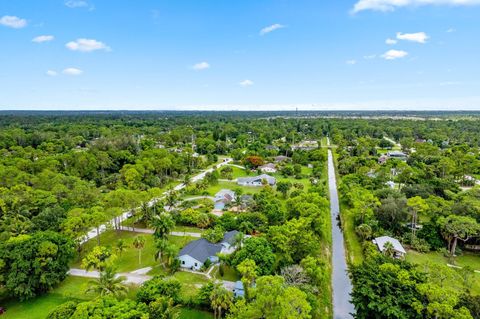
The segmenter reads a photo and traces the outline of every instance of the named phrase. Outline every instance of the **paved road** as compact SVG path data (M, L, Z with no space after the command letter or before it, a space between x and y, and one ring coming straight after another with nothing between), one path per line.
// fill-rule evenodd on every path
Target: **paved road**
M342 231L338 223L339 211L340 213L336 179L334 162L332 152L329 148L328 153L328 178L330 198L330 203L332 230L332 269L333 305L333 319L346 319L353 318L350 314L354 312L354 308L350 301L350 294L352 290L351 282L347 272L348 268L346 262L344 240ZM327 140L329 145L329 140Z
M115 225L115 220L120 223L127 219L131 215L130 211L126 211L119 216L100 226L97 234L97 229L93 228L85 235L80 238L80 243L81 245L85 243L91 239L96 238L98 234L105 232L108 227L107 226ZM211 172L215 169L213 167L206 170L191 178L191 182L194 183L199 181L203 179L207 173ZM234 160L231 158L227 158L220 163L215 166L218 168L227 165ZM168 193L168 190L159 197L151 200L147 205L151 206L157 201L165 197ZM178 191L185 188L185 184L181 183L173 188L173 190Z

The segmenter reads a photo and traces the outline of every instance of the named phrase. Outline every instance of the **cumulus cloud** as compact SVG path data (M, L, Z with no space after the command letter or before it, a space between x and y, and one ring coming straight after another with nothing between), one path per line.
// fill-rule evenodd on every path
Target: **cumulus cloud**
M74 41L68 42L66 45L67 48L73 51L88 52L90 52L98 50L110 51L112 49L102 42L93 39L89 39L81 38Z
M275 24L268 26L260 30L260 35L265 35L276 30L280 29L285 28L285 26L280 24Z
M396 10L397 8L408 7L422 6L429 5L442 5L459 6L476 5L480 5L480 0L358 0L352 9L352 13L356 13L361 11L368 10L387 12Z
M254 82L248 79L244 80L240 82L239 83L240 86L245 87L251 86L255 83Z
M54 40L54 36L50 35L40 35L42 36L38 36L32 39L32 42L40 43L47 42Z
M345 63L349 65L354 65L358 62L356 60L352 59L351 60L347 60Z
M46 73L46 75L53 77L58 75L58 74L57 72L52 70L48 70Z
M2 25L8 27L17 29L26 27L27 25L27 21L18 17L5 15L6 16L1 17L0 20L0 25Z
M210 64L208 62L202 61L204 62L200 62L193 65L192 68L197 71L208 69L210 68Z
M393 45L397 43L398 41L394 39L389 38L387 39L386 39L385 43L389 45Z
M77 68L71 67L63 70L62 73L66 75L77 76L83 74L83 71Z
M393 60L406 57L408 54L408 52L400 50L390 50L386 52L381 56L381 57L387 60Z
M396 36L398 40L403 40L420 43L424 44L429 38L429 37L425 32L409 33L404 33L398 32Z

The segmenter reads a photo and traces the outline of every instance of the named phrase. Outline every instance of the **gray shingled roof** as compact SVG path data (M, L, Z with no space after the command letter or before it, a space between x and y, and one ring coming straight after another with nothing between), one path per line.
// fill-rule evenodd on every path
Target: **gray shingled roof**
M226 232L224 235L222 242L226 242L230 244L231 245L233 244L235 240L235 236L240 233L240 232L236 230L231 230L233 231Z
M222 244L214 244L210 242L203 238L196 240L189 243L179 252L178 256L188 255L197 260L203 263L211 256L216 256L216 254L220 252L222 248Z

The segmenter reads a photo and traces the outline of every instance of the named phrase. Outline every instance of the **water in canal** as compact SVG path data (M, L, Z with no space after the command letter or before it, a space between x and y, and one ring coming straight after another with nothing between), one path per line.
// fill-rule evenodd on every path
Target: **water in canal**
M350 301L350 294L352 290L351 282L347 272L347 265L345 255L344 240L341 228L339 226L337 218L339 214L339 203L336 179L334 163L331 150L329 148L328 153L328 175L330 198L330 203L332 230L332 277L333 299L333 319L346 319L353 318L351 314L354 312L354 308Z

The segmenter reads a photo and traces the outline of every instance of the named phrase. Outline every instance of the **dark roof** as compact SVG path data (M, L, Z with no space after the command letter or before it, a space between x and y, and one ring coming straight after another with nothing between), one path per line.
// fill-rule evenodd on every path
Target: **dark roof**
M236 230L232 230L232 231L227 232L224 234L223 241L221 242L226 242L230 244L231 246L234 242L235 238L236 235L240 233L240 232Z
M197 260L201 262L205 262L209 257L214 256L221 251L223 245L219 244L214 244L210 242L203 238L196 240L189 243L179 252L178 256L188 255Z

